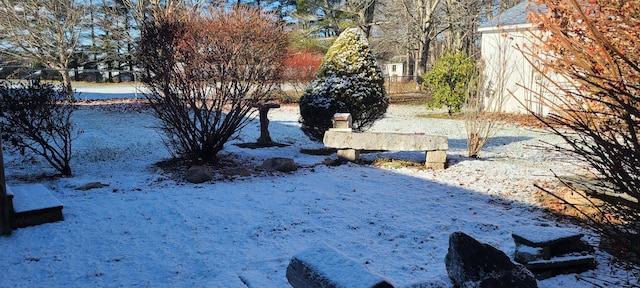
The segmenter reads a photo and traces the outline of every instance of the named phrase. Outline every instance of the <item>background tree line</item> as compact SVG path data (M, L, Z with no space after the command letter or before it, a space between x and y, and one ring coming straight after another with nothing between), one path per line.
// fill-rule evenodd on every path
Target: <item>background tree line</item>
M461 50L470 55L476 55L478 36L476 29L480 21L488 20L516 4L519 0L360 0L228 0L227 5L246 5L274 12L290 28L292 46L299 51L326 52L335 37L347 28L361 27L372 44L376 58L380 60L401 59L407 65L406 76L415 76L418 80L443 50ZM118 77L109 71L134 71L137 66L133 56L137 48L136 41L140 35L140 24L152 7L165 5L172 1L156 0L32 0L26 1L0 0L0 65L6 67L0 72L3 76L16 71L8 66L44 68L60 71L58 78L69 85L71 80L106 81L111 82L125 80L119 78L128 73L119 73ZM216 1L190 0L190 5L197 6ZM69 69L78 71L82 69L95 72L69 73ZM99 74L97 70L107 71L107 75Z

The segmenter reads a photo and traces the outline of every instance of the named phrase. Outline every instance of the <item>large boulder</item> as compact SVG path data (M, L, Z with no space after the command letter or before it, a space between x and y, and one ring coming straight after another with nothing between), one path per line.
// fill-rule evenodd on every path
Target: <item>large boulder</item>
M537 287L537 283L533 274L523 266L512 262L508 256L503 252L487 244L478 241L472 237L462 232L455 232L450 235L448 252L445 258L445 263L448 274L451 279L457 287L466 288L509 288L513 287L524 288Z

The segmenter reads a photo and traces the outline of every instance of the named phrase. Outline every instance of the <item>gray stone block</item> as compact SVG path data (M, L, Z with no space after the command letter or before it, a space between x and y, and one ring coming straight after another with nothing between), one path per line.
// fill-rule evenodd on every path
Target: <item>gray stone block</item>
M337 155L341 158L351 161L355 161L359 159L360 153L360 151L359 150L351 149L341 149L337 151Z
M425 168L435 170L442 170L446 168L446 163L440 163L426 162L425 164Z
M448 141L447 137L409 133L373 132L354 132L334 129L330 129L324 133L323 143L328 147L342 149L375 150L404 151L433 151L440 150L444 151L448 149Z
M427 151L426 154L426 162L433 163L446 163L447 159L446 151Z
M369 271L365 266L348 257L334 248L324 244L317 247L308 249L293 257L290 262L287 268L286 275L290 285L295 288L327 288L331 287L354 288L393 288L393 286L382 277Z

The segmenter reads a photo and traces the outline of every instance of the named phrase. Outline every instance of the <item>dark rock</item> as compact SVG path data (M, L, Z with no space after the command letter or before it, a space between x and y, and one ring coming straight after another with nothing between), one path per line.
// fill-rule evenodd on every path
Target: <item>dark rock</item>
M101 188L109 186L109 184L104 184L100 182L91 182L84 185L74 188L74 190L75 190L88 191L86 190Z
M197 184L209 181L213 178L213 174L210 168L206 166L201 166L195 165L197 166L193 166L187 170L184 177L185 181L192 183Z
M221 173L225 176L249 176L255 173L255 170L249 168L243 167L236 167L238 168L233 168L222 170Z
M286 276L290 285L295 288L325 288L334 287L393 288L393 286L382 277L371 272L363 265L348 257L334 248L325 244L312 248L308 249L293 257L287 267Z
M264 161L260 167L265 170L271 172L277 171L284 172L290 172L294 171L298 169L298 167L294 160L289 158L271 158Z
M328 166L337 166L342 165L348 162L348 161L342 158L327 158L323 160L322 164Z
M445 258L445 264L449 276L457 287L466 288L486 287L497 288L519 287L520 288L537 287L537 283L533 274L523 266L519 264L513 263L507 255L501 251L487 244L480 242L466 234L461 232L455 232L450 235L448 252Z

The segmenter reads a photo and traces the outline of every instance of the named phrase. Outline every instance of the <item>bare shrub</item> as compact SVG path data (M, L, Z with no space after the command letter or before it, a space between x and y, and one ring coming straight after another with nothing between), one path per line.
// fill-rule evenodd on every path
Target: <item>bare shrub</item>
M504 120L504 114L498 113L492 113L491 108L495 108L499 100L496 93L487 93L482 74L477 73L467 82L468 86L465 93L465 101L462 106L464 117L465 128L467 133L467 145L468 157L477 158L479 153L489 140L501 126L501 121Z
M592 220L593 226L605 235L611 242L612 250L627 258L631 255L640 256L640 149L640 62L640 28L640 1L618 1L584 0L558 1L539 0L533 1L548 7L547 11L535 11L529 16L542 32L532 34L540 45L521 48L532 63L542 63L541 73L549 84L544 91L538 92L552 112L547 118L538 117L551 131L564 139L564 145L555 145L557 150L569 153L589 164L596 184L587 189L586 195L604 200L596 207L599 216L595 217L582 213Z
M155 8L143 25L138 50L138 58L144 73L142 80L151 91L146 96L156 116L161 122L160 129L165 136L165 143L174 155L193 160L212 161L227 141L250 121L250 117L255 111L254 104L267 98L279 87L287 44L287 36L281 23L270 14L254 9L241 6L230 8L211 6L204 10L170 6Z
M71 120L72 114L77 108L73 99L71 99L64 85L56 86L52 84L35 81L27 83L17 83L1 82L0 87L0 96L3 100L0 104L2 131L2 138L10 145L9 147L24 154L29 151L44 158L54 169L64 176L72 176L72 171L70 165L70 161L72 157L72 141L80 135L80 131L76 129Z

